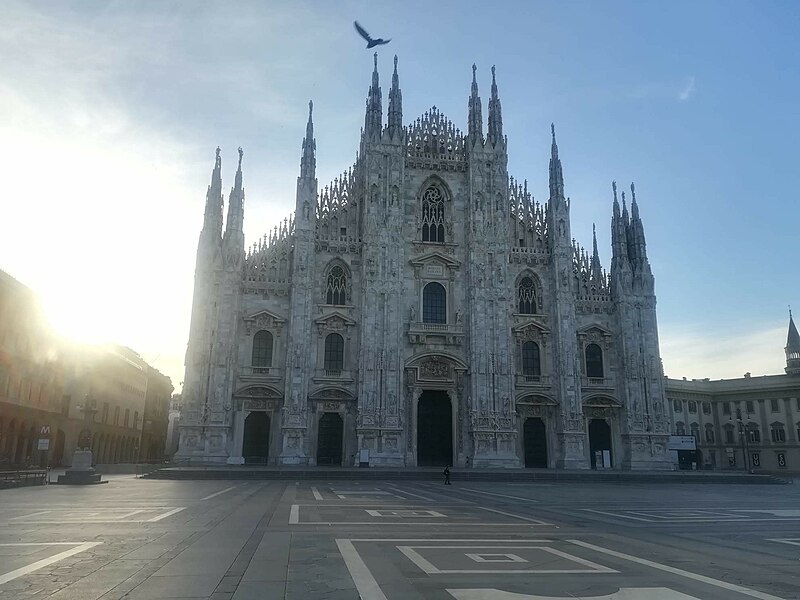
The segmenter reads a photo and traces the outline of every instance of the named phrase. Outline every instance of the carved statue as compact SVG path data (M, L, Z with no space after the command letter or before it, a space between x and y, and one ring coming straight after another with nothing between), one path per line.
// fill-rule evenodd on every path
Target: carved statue
M414 305L412 304L410 307L410 320L412 323L416 321L416 310Z
M463 319L463 314L461 310L460 309L456 311L456 324L461 324Z

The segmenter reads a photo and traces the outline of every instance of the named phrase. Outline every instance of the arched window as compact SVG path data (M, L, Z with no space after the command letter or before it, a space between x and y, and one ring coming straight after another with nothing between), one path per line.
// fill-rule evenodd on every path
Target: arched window
M711 444L715 443L714 429L712 424L705 424L705 442Z
M775 422L771 424L771 438L773 443L786 443L786 434L784 424L779 422Z
M537 305L536 292L533 280L531 277L525 277L520 280L518 287L518 313L523 314L531 315L537 313Z
M330 305L346 305L347 301L346 291L347 285L347 276L345 270L341 266L337 265L330 269L327 279L326 290L326 303Z
M586 368L586 376L590 378L603 378L604 375L602 349L596 344L592 343L587 346L585 350Z
M435 281L427 284L423 290L423 323L436 323L443 324L447 322L446 297L446 292L444 287Z
M255 334L253 342L252 357L252 366L262 368L271 367L273 348L273 336L269 331L261 330Z
M725 440L726 444L735 444L734 427L729 424L725 426Z
M324 367L326 371L342 371L344 364L344 341L342 336L336 333L332 333L327 336L325 340L324 361Z
M675 426L676 435L682 436L685 435L685 423L678 421Z
M522 371L524 376L538 380L541 374L540 361L540 354L539 347L534 341L526 341L522 347Z
M430 186L424 192L422 198L422 241L443 243L445 241L444 212L444 196L438 187L434 186Z

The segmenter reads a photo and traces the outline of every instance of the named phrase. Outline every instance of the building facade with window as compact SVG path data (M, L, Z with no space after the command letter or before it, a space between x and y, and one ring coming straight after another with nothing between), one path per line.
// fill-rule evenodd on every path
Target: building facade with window
M790 314L786 353L785 374L752 377L748 373L742 378L726 380L686 380L666 379L666 393L675 435L695 435L698 468L776 471L800 471L800 336Z
M294 214L248 248L244 248L242 151L223 226L221 159L217 151L197 253L194 296L186 365L178 457L212 462L286 464L452 465L481 467L608 468L670 468L666 445L670 429L658 343L654 284L634 187L629 202L613 185L611 270L602 269L595 238L589 252L574 241L559 151L552 131L548 200L536 203L526 185L510 176L500 101L493 68L486 134L474 66L465 134L435 107L405 126L396 58L385 123L376 57L356 162L326 187L318 187L311 105L301 157Z
M152 369L132 350L118 346L91 346L68 343L54 335L49 329L34 292L0 270L0 469L31 465L70 465L73 452L80 444L91 445L96 463L132 462L136 457L142 434L149 371L161 377L160 384L171 387L169 379ZM40 439L48 439L48 450L39 450ZM165 409L160 415L165 431L168 416Z
M171 398L174 388L169 377L163 374L153 367L148 365L147 370L147 383L143 413L141 440L138 445L137 460L151 462L163 461L166 455L167 449L169 418L171 407Z
M53 438L50 453L51 461L60 462L64 455L64 431L57 426L64 414L63 396L67 367L62 357L61 343L49 332L37 298L33 291L3 271L0 271L0 469L44 462L37 445L43 427L50 427Z

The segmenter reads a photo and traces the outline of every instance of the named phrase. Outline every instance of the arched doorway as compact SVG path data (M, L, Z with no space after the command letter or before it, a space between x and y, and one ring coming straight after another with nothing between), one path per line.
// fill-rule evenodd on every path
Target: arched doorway
M343 441L343 421L339 413L327 412L321 416L319 422L317 444L317 465L342 465Z
M525 468L547 468L547 442L545 425L542 419L537 417L533 417L525 419L523 435L525 458Z
M426 390L421 395L418 403L417 416L417 466L438 466L453 465L452 408L450 398L444 390Z
M611 430L609 425L605 419L592 419L589 424L589 433L590 461L592 469L603 468L611 468L613 465L612 459Z
M267 413L262 411L252 412L245 418L242 454L246 463L253 464L265 464L267 461L269 449L270 419Z
M65 435L64 431L59 429L56 434L55 442L52 459L52 464L59 466L62 464L64 452L65 442Z

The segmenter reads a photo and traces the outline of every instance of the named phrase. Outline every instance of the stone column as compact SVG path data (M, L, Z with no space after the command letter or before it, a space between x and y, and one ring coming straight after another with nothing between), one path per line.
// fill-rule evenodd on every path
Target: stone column
M233 437L231 451L227 461L228 464L232 464L239 465L244 464L244 459L242 454L243 450L243 439L244 421L251 411L237 410L234 413Z

